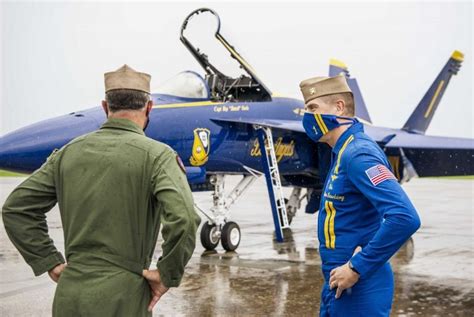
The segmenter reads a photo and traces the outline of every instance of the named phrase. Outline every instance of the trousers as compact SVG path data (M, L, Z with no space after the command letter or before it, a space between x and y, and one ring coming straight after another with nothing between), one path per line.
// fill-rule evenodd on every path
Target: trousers
M324 272L325 279L325 283L322 290L320 309L320 317L382 317L386 317L390 316L392 302L394 290L393 272L389 263L385 263L381 268L365 279L361 279L351 288L344 290L339 300L335 298L336 288L330 291L329 282L329 272Z

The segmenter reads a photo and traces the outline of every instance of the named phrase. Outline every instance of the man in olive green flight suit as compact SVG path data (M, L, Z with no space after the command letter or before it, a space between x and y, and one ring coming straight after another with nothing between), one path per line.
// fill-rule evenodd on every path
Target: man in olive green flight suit
M192 196L181 161L175 152L168 146L148 138L143 134L152 106L150 99L150 76L136 71L125 65L116 71L105 74L106 101L101 102L109 120L99 130L75 139L51 155L46 162L11 193L3 207L3 221L9 237L37 276L48 272L51 278L58 283L53 304L53 316L150 316L152 308L169 287L178 287L186 265L194 250L196 231L201 220L194 210ZM64 231L65 249L67 264L50 239L45 214L58 202ZM162 225L163 251L155 269L148 270L153 254L159 231Z

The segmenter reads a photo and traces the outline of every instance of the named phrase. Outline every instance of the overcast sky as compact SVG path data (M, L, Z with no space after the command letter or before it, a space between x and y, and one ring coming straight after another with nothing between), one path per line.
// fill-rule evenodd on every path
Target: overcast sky
M152 75L152 86L156 86L177 73L188 69L202 72L199 66L179 40L179 29L184 18L193 10L200 7L211 7L221 16L222 33L250 63L271 90L287 96L300 98L298 83L309 77L327 75L329 58L338 58L348 65L352 76L357 78L373 121L377 125L398 128L402 126L455 48L465 53L465 60L459 74L453 78L426 134L466 137L473 137L472 25L473 7L471 1L429 2L315 2L307 3L285 2L218 2L119 3L103 2L3 2L1 4L1 135L37 121L98 105L103 97L103 73L117 68L125 63Z

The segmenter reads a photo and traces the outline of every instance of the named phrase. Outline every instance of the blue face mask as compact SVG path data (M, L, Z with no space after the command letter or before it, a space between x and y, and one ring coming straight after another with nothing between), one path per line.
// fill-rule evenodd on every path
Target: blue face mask
M305 112L302 123L307 135L315 142L319 142L320 138L327 133L337 127L344 125L352 125L358 121L357 119L349 117L345 117L333 115L325 114L317 114L309 112ZM350 120L348 122L340 123L339 124L338 119Z

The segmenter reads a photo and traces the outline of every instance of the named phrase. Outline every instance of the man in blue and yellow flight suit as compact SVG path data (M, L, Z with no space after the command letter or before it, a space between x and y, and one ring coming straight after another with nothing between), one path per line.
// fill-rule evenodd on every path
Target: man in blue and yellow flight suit
M305 102L306 112L303 119L303 125L308 136L316 142L325 142L332 147L331 167L324 186L320 204L318 223L318 236L320 243L320 253L325 281L322 292L320 316L389 316L393 297L394 284L392 271L388 260L420 226L420 220L414 207L390 170L390 166L384 153L374 141L364 133L363 125L354 116L354 101L353 96L344 76L318 77L303 81L300 86Z

